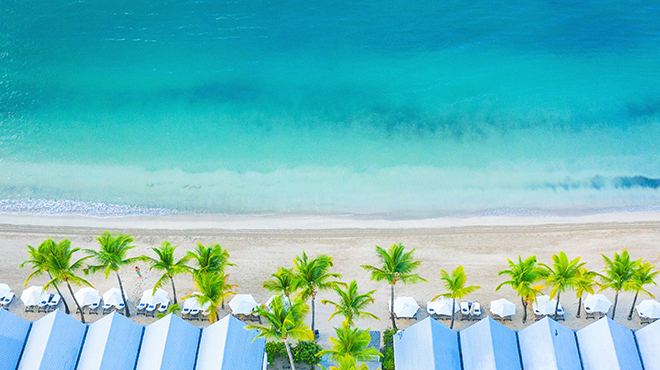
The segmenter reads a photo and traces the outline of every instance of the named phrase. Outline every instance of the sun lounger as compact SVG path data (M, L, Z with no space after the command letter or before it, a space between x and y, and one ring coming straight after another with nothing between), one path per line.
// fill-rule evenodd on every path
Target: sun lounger
M482 313L479 302L473 302L470 309L470 314L472 319L475 320L479 320L481 317Z
M427 302L427 313L431 316L437 315L433 307L432 306L431 302Z
M52 293L48 298L48 300L43 300L37 304L38 309L37 312L47 312L48 308L48 303L53 296Z
M603 315L602 313L591 310L591 308L586 306L584 307L586 314L586 319L600 319Z
M147 304L142 302L140 302L140 304L135 308L137 308L137 312L136 315L141 315L139 314L145 315L145 312L147 308Z
M100 302L96 302L89 305L89 314L99 315L98 314L98 308L100 304Z
M554 318L557 322L558 321L560 320L565 321L565 312L561 306L562 305L560 305L557 310L557 312Z
M47 310L47 312L50 312L56 310L61 300L61 296L58 294L54 294L51 298L48 303Z
M10 304L15 296L13 292L9 292L2 300L0 303L0 306L7 308Z
M469 320L470 318L470 308L471 304L468 302L461 302L460 304L461 320Z
M195 309L191 309L189 316L189 320L194 320L192 319L199 320L199 317L200 309L194 308Z
M102 314L104 314L104 315L111 312L113 307L113 305L105 303L102 306Z
M26 313L29 312L34 312L34 310L35 306L33 305L29 306L26 306L24 310Z
M156 307L156 306L152 304L153 305L149 305L145 310L145 315L153 317L155 315Z
M189 317L191 310L189 307L184 307L181 312L182 317L186 319L189 319Z
M169 299L165 302L160 304L158 308L158 312L161 313L166 313L168 309L170 303Z
M493 313L493 319L500 322L508 321L512 321L512 316L508 316L502 317L498 315L494 315Z

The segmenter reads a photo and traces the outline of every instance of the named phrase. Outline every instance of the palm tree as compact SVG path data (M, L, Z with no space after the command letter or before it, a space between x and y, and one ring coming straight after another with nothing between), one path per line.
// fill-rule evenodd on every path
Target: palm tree
M195 284L199 292L197 293L191 293L181 298L184 300L194 296L202 306L209 304L207 309L209 312L208 318L210 323L216 322L218 317L219 306L228 295L233 294L232 288L236 286L227 284L226 280L228 276L209 272L195 275Z
M639 293L646 294L652 298L656 298L653 294L644 288L645 285L651 284L656 285L655 278L660 271L654 271L656 266L651 264L647 262L642 262L635 271L633 279L633 283L631 289L635 294L634 298L629 315L628 316L628 320L632 320L634 309Z
M579 300L578 303L578 307L576 317L579 319L582 305L582 297L585 292L592 294L594 294L594 287L598 283L594 280L598 275L596 272L590 271L583 267L579 269L579 277L576 281L575 290L576 296Z
M106 279L108 278L111 272L114 272L117 278L123 301L125 305L125 313L126 317L130 317L129 305L128 304L119 271L123 266L132 265L138 262L142 262L146 261L147 257L141 256L126 258L127 252L136 247L131 245L134 240L130 235L120 234L114 237L107 231L106 231L96 238L100 245L100 250L85 249L85 251L90 257L94 257L96 265L89 265L84 270L84 274L95 273L99 271L103 271Z
M568 289L574 288L577 284L580 277L580 269L587 263L579 263L581 257L576 258L570 262L567 256L562 250L560 253L552 256L553 264L554 265L550 266L543 264L539 264L546 269L545 276L546 285L551 288L550 297L552 300L556 295L557 299L555 306L554 313L555 319L560 302L560 294Z
M204 246L201 242L196 242L196 248L192 251L187 252L194 264L192 268L193 272L196 273L212 272L223 273L226 266L235 266L235 264L228 262L230 255L227 250L222 248L219 244L209 244L208 246Z
M29 259L23 262L20 266L22 268L28 263L32 265L33 272L27 277L25 284L26 287L31 278L42 275L44 272L48 274L50 280L52 280L52 276L49 271L48 260L48 255L54 243L53 239L48 239L43 242L37 248L27 245L28 249ZM66 314L70 313L69 307L58 287L57 284L53 284L64 305Z
M376 251L379 259L382 265L379 267L368 265L360 266L371 273L371 280L378 281L387 281L391 287L390 314L393 328L397 330L394 314L394 287L396 283L400 281L404 284L413 284L421 281L426 282L428 281L418 275L413 273L419 266L422 262L413 260L413 254L416 248L404 253L404 247L401 243L397 244L391 244L387 251L376 245Z
M627 250L625 248L620 254L615 252L613 260L602 254L601 255L605 262L605 268L602 274L599 275L602 282L600 291L608 288L615 290L615 299L612 312L612 320L615 316L619 293L623 290L630 291L634 290L635 284L634 280L636 272L635 271L641 263L641 259L636 261L631 260L630 256Z
M336 278L341 278L341 275L336 273L329 273L328 270L334 265L331 257L324 254L320 255L315 258L310 260L304 250L302 256L298 256L293 260L294 266L295 285L301 289L298 295L304 302L311 297L312 321L311 330L315 333L315 299L318 292L324 290L333 289L338 286L345 286L344 283L330 280Z
M340 299L337 303L329 300L322 300L321 304L330 304L335 307L335 311L330 316L328 322L337 315L341 315L345 317L345 323L350 326L354 324L354 319L360 319L364 317L368 317L380 320L378 317L371 313L362 310L375 301L372 296L376 289L363 294L358 294L357 290L358 288L356 280L352 280L345 290L338 286L334 287L335 292L339 295Z
M509 265L509 269L500 271L497 276L505 274L509 276L510 280L501 283L496 288L498 291L503 285L508 285L517 292L521 299L524 311L523 322L526 322L527 316L527 308L529 302L535 300L536 295L541 292L532 285L545 277L545 271L537 266L536 256L529 256L524 262L519 254L517 264L507 258Z
M291 305L285 304L283 297L278 297L272 301L270 307L260 306L257 309L258 314L267 320L267 324L263 325L248 325L245 329L256 329L261 333L257 336L284 342L287 352L292 370L296 370L288 340L314 340L314 334L305 323L304 320L309 311L309 307L301 299L295 299Z
M83 311L78 302L71 287L71 284L93 286L87 281L75 274L82 269L83 262L92 256L84 257L72 263L72 258L74 253L80 250L80 248L71 248L71 242L65 239L57 243L53 242L51 252L48 256L48 261L49 271L52 275L52 279L44 285L44 291L51 286L55 286L61 283L66 284L80 314L81 322L85 323Z
M450 274L441 269L440 274L446 288L449 292L435 296L432 300L433 301L441 296L452 299L452 316L450 328L453 329L454 321L455 304L457 299L461 299L467 295L482 288L478 286L465 286L467 276L462 265L460 265Z
M172 246L170 242L164 240L161 248L151 248L159 257L156 259L148 257L147 261L150 265L150 269L156 269L164 272L162 276L157 280L154 286L153 293L155 294L156 290L164 285L169 280L172 286L174 300L174 304L178 304L173 277L178 274L185 273L189 271L187 263L192 257L191 255L187 254L175 262L174 254L175 250L178 246Z
M287 269L282 267L278 267L277 272L271 275L272 278L270 280L264 281L263 286L267 290L283 294L288 298L290 298L290 295L297 290L296 284L296 280L294 275L292 269Z
M364 363L358 364L356 359L355 359L350 356L345 356L338 360L338 366L330 366L328 370L369 370L368 366ZM324 368L321 366L322 370Z
M357 328L353 328L348 324L345 321L340 328L334 328L336 334L336 338L330 337L331 349L319 351L318 356L328 355L330 359L341 364L343 359L348 358L352 359L353 364L366 361L382 356L375 348L369 347L371 341L371 337L368 330L361 330Z

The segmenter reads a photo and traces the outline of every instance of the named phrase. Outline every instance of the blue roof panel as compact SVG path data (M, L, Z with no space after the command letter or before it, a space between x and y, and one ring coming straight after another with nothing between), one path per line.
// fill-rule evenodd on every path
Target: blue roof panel
M25 344L30 326L29 322L11 313L4 309L0 309L0 370L15 370L19 361L21 352Z
M521 367L516 335L514 331L499 323L488 316L477 323L459 332L464 370L521 370Z
M632 332L626 328L606 316L594 323L578 331L577 333L579 349L582 357L583 366L584 370L642 370L641 363Z
M547 317L518 332L518 335L523 366L525 370L581 370L581 366L575 338L574 332L553 320Z
M660 370L660 320L659 320L635 332L638 346L641 357L645 370Z
M133 370L135 366L138 352L143 330L143 327L115 312L101 319L90 325L87 334L78 365L78 370Z
M248 370L261 370L263 365L263 361L265 349L265 339L261 338L255 339L258 334L257 330L249 330L245 329L246 324L231 315L227 316L210 326L204 329L203 332L198 353L196 370L231 370L235 369Z
M429 317L412 326L398 332L394 336L394 348L395 368L402 370L459 370L461 369L458 345L458 333L433 319Z

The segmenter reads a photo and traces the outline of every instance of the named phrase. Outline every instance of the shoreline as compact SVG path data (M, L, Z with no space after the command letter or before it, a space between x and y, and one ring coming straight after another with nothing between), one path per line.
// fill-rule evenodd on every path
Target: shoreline
M214 214L136 215L101 217L92 216L68 215L0 214L0 226L69 227L150 230L327 230L352 229L440 229L464 227L531 226L558 225L660 222L660 211L632 212L617 211L579 215L512 216L507 215L424 218L417 219L403 218L399 219L375 216L335 215L334 216L302 215L226 215Z

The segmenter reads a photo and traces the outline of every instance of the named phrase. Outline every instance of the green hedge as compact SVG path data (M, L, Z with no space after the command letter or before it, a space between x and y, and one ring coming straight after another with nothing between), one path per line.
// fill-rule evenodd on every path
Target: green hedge
M394 364L393 341L393 336L397 331L393 329L388 329L383 332L383 338L384 346L383 350L382 367L383 370L395 370Z
M304 363L310 365L315 365L319 363L321 359L315 355L323 349L315 342L309 341L300 341L295 345L291 346L291 350L294 362L295 363ZM282 358L288 360L288 356L284 342L275 342L271 341L266 343L266 350L269 360L274 360L278 358Z

